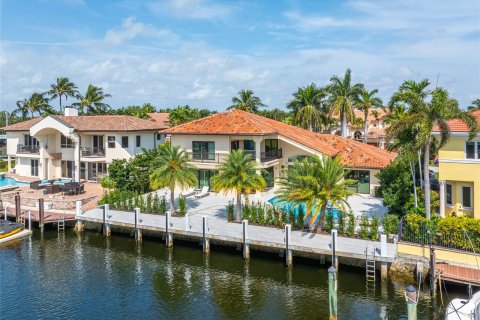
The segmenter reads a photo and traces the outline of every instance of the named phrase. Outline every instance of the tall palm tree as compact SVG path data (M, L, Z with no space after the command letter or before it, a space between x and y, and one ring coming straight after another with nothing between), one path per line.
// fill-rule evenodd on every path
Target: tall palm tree
M17 109L13 113L16 115L20 115L25 120L30 112L31 117L33 118L35 113L39 113L41 116L44 112L48 113L52 110L48 102L48 98L45 97L43 93L33 93L30 98L21 101L17 101Z
M180 151L179 146L173 146L169 143L164 143L159 147L158 156L154 159L155 167L156 168L150 176L150 185L152 189L157 189L165 187L169 187L170 191L170 208L172 215L175 211L175 200L174 195L175 187L185 188L196 184L197 180L196 170L189 162L188 154L183 150Z
M330 110L333 115L340 115L341 123L341 137L347 137L347 121L353 121L354 117L354 106L363 88L363 84L351 84L351 70L347 69L343 78L336 76L332 76L330 80L331 83L327 86L327 89L330 94Z
M106 98L112 96L109 94L105 94L102 88L90 84L87 89L85 95L78 94L77 98L79 101L71 105L78 107L78 108L83 113L85 108L88 113L101 114L106 113L110 106L102 101Z
M261 99L255 96L254 95L253 91L249 90L243 90L238 91L239 97L233 97L232 100L233 105L232 105L227 109L238 109L249 112L253 113L257 113L259 107L266 107L266 105L262 103Z
M292 204L293 208L306 204L306 213L310 216L309 227L311 231L315 230L317 225L323 226L327 205L330 204L344 211L351 207L346 199L354 193L348 189L347 186L353 184L353 180L345 179L345 168L340 162L339 158L321 157L316 156L300 161L295 161L293 165L286 169L280 179L280 187L278 191L278 201L285 201ZM318 218L318 225L316 223Z
M408 80L404 81L402 85L399 87L399 91L402 92L407 91L411 91L417 94L421 99L425 99L431 93L428 87L430 83L428 79L424 79L418 82L412 80Z
M60 106L59 111L61 113L63 112L62 101L62 97L65 97L65 101L70 97L77 97L78 93L76 85L70 81L68 77L57 78L56 83L51 84L51 88L47 93L51 96L50 99L54 99L58 97Z
M298 88L297 92L293 93L294 99L286 106L293 111L294 119L294 123L310 131L321 128L326 122L326 114L323 103L326 93L322 88L319 88L313 83L303 88Z
M262 176L256 172L258 170L257 164L254 160L253 162L250 154L244 154L242 150L233 150L226 159L220 166L218 174L212 177L212 181L213 189L218 192L222 191L226 192L235 190L237 199L236 204L236 215L237 221L241 221L241 198L242 194L249 194L254 191L263 190L266 186L266 182Z
M468 106L468 110L471 111L480 110L480 99L474 99L476 100L472 101L470 106Z
M364 112L364 124L363 122L364 127L363 142L367 144L368 138L368 117L371 108L378 108L382 107L382 100L378 97L374 96L378 93L378 88L370 91L364 89L360 92L358 104L358 108ZM372 114L375 110L372 110ZM377 113L378 115L378 110Z
M409 112L401 119L391 124L387 131L387 138L392 139L400 135L407 130L413 128L419 130L416 139L416 147L423 149L424 193L426 217L429 219L431 214L429 162L430 156L430 150L432 142L432 132L434 128L439 128L440 132L440 139L437 148L444 146L450 137L450 130L447 121L456 118L463 120L470 129L469 139L473 138L478 130L478 127L474 117L469 113L461 110L458 106L458 102L454 99L450 98L448 92L441 88L437 88L428 93L431 97L429 101L425 100L427 96L423 96L411 90L400 91L394 94L395 101L403 102L410 106Z

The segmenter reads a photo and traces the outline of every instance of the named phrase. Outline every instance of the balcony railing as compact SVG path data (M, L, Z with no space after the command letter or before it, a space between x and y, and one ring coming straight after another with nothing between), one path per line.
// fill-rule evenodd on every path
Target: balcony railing
M81 153L82 157L104 157L105 155L105 149L102 147L82 147L81 149Z
M282 158L282 149L278 149L274 150L270 150L265 152L261 152L261 160L262 162L267 161L269 161Z
M188 154L190 162L214 163L218 163L224 159L226 155L225 154L215 153L208 153L194 152Z
M39 146L33 145L17 145L17 153L22 154L38 154L40 149Z

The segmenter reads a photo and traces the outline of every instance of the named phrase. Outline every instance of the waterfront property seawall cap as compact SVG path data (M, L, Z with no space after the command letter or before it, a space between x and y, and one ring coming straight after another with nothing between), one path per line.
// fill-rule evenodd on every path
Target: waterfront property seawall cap
M331 273L335 273L336 272L336 268L332 266L330 268L329 266L328 272Z

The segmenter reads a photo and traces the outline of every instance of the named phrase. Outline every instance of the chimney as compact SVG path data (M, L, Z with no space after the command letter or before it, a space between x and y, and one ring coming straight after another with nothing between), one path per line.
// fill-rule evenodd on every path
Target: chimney
M65 107L64 108L64 115L68 117L69 116L78 116L78 110L76 108L69 106Z

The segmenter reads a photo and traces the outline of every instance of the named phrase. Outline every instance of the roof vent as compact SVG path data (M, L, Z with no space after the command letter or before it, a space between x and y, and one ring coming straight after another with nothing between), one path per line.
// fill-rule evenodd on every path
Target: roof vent
M76 108L69 106L68 106L64 108L64 115L67 116L78 116L78 110Z

